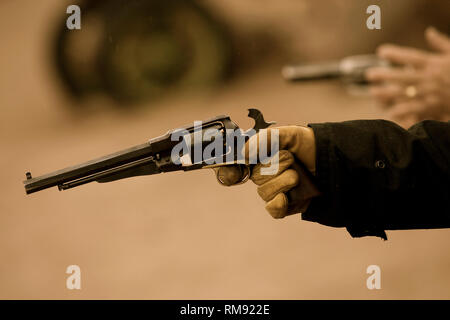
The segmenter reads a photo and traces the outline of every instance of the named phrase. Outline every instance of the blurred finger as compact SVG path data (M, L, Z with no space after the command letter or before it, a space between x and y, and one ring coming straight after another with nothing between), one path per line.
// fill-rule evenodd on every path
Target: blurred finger
M274 159L271 163L263 164L262 163L258 164L253 167L252 172L250 179L257 185L261 185L272 179L276 176L280 175L282 173L294 163L294 157L291 152L285 150L281 150L278 154L278 161L276 164ZM264 174L263 169L272 166L277 167L277 172L271 175L267 174Z
M283 193L278 193L272 200L268 202L267 203L265 208L269 213L272 217L278 219L283 218L286 216L288 209L288 201L287 196Z
M401 126L406 129L408 129L419 121L419 118L414 114L408 114L410 115L406 115L401 118L394 118L393 120L395 121Z
M377 68L371 68L366 71L366 78L370 81L375 82L392 81L405 83L405 84L418 82L423 79L423 74L416 70L412 70L407 68L403 69L395 68L375 67Z
M399 46L390 44L380 46L377 50L377 55L382 58L390 61L397 64L404 65L411 65L417 67L422 67L426 63L429 56L427 52L420 50L412 48Z
M400 86L400 93L395 99L395 103L400 103L404 102L411 101L411 99L422 100L426 101L428 96L429 97L435 93L437 89L435 84L428 82L421 82L414 85Z
M274 178L261 185L256 189L261 198L266 202L272 200L277 194L287 192L298 184L299 180L299 176L297 172L293 169L288 169L281 174Z
M446 53L450 53L450 38L433 27L430 27L426 29L425 33L425 37L429 45L434 49L438 51Z
M397 104L393 107L389 113L389 114L392 118L401 119L411 115L417 115L424 112L426 109L426 104L421 100L416 99L414 100L408 101L401 103Z
M374 85L369 88L369 92L371 96L378 100L384 105L382 106L389 106L392 101L402 96L404 92L404 87L397 84L391 83L392 84L380 85Z

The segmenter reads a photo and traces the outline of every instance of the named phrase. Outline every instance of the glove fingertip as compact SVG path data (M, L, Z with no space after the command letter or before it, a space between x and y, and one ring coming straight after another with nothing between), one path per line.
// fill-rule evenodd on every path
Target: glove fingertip
M284 218L286 215L288 207L288 201L286 196L284 193L280 193L273 199L266 204L266 209L273 218L278 219Z

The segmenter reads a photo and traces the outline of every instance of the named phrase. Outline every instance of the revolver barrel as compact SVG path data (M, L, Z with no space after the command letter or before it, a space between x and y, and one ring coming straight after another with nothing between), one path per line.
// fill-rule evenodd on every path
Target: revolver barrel
M145 143L99 158L74 166L65 168L48 174L33 178L30 172L26 173L27 180L24 181L26 194L30 194L45 189L56 186L63 190L102 178L116 173L120 170L129 169L132 164L142 164L143 159L149 162L149 157L152 156L151 143Z
M349 56L341 60L323 62L306 64L292 65L287 65L282 68L282 74L283 78L289 81L301 81L317 79L332 78L341 78L349 82L362 84L366 83L365 72L368 68L381 66L386 67L390 66L389 62L379 58L375 55L367 54L369 55L359 55Z

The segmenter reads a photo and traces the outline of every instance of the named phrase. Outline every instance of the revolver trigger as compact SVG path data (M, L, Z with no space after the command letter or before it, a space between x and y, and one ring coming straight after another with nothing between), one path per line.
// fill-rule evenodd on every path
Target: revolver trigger
M260 129L264 129L276 123L277 122L266 122L264 119L263 115L260 110L253 108L248 109L248 112L249 110L248 116L253 119L254 119L255 123L255 124L253 128L257 133Z

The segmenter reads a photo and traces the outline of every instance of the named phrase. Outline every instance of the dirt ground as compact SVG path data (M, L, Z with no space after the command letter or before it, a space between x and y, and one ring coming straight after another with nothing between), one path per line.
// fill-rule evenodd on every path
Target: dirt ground
M91 184L63 192L55 188L26 196L22 184L27 170L36 176L138 144L178 126L220 114L228 114L245 129L253 124L246 117L246 108L256 106L263 111L267 120L276 120L279 125L358 119L383 118L383 113L366 97L349 96L339 83L334 81L289 85L282 81L277 67L267 67L207 93L187 93L169 97L128 113L100 107L92 112L77 114L70 112L69 103L49 67L46 57L47 20L55 17L56 1L43 1L31 11L28 1L6 1L0 5L0 109L0 138L3 156L0 160L0 299L95 299L99 298L148 299L387 299L450 298L450 232L446 230L388 231L388 241L372 238L352 239L344 229L334 229L301 220L298 215L275 222L266 212L251 183L231 188L221 187L210 170L135 178L108 184ZM81 266L82 290L66 290L66 267L74 264ZM381 268L381 290L368 290L366 268L373 263Z

